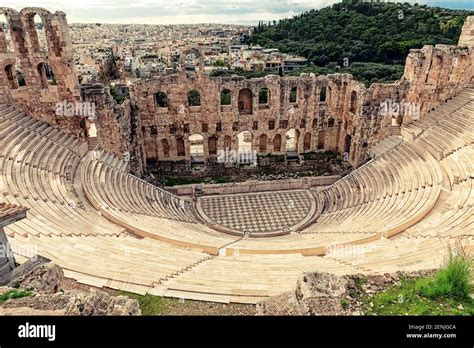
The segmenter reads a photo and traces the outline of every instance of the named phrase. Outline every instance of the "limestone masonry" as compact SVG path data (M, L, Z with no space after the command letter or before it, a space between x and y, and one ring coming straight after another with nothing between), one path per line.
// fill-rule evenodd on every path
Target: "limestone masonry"
M366 161L371 148L401 125L426 115L429 111L467 86L472 82L473 70L474 19L470 16L464 26L458 46L436 45L410 51L402 79L392 84L374 84L367 88L349 75L341 74L318 76L303 74L299 77L281 77L272 75L264 78L222 77L211 78L204 74L202 60L197 72L187 72L139 81L130 86L131 98L120 105L116 104L103 85L79 86L72 58L72 47L64 12L51 13L43 8L26 8L18 12L12 9L0 8L13 30L14 52L8 52L4 32L0 33L0 46L2 67L0 101L9 103L33 116L83 140L88 139L91 122L96 124L99 146L111 153L131 159L134 172L142 172L149 166L172 161L190 163L192 158L190 137L196 133L203 150L200 160L209 163L215 162L219 151L239 150L239 133L250 132L251 149L259 153L275 155L293 152L297 155L320 150L333 150L346 155L346 160L355 167ZM97 118L93 120L82 115L70 116L57 115L56 104L64 101L75 102L95 102ZM32 19L37 13L44 22L48 47L47 51L41 51ZM23 73L24 83L20 85L14 69L16 62ZM293 144L288 147L289 131Z

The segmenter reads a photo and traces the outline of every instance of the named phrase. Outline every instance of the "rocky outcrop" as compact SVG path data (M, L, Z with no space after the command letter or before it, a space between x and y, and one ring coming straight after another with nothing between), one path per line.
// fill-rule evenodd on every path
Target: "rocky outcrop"
M104 292L96 291L89 293L77 293L70 297L70 303L66 311L66 315L84 316L93 315L120 315L122 316L137 315L141 314L138 303L136 300L129 299L128 297L124 296L113 297Z
M21 265L13 270L10 275L11 279L8 286L13 288L32 289L37 293L49 294L53 294L59 291L64 278L63 270L57 265L48 261L47 259L41 257L37 257Z
M98 315L104 316L109 315L142 315L137 301L124 296L113 296L103 291L95 290L88 292L74 290L65 292L62 288L64 277L64 273L61 267L42 257L34 257L12 271L3 281L4 287L0 287L0 295L9 292L27 291L27 295L20 298L12 298L0 304L0 313L7 315L12 315L16 313L29 314L28 309L31 309L31 315L42 315L55 314L79 316Z
M391 286L399 284L401 277L410 278L430 275L434 271L420 271L411 273L399 272L394 274L372 275L361 274L338 276L333 274L321 272L311 273L305 273L298 278L295 291L287 292L264 300L257 304L257 315L273 315L277 316L288 315L363 315L361 297L366 296L371 297L376 293L384 290Z

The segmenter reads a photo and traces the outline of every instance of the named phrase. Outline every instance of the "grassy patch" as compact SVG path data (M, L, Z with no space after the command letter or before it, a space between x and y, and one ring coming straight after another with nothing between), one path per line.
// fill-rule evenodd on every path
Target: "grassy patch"
M433 278L421 279L417 282L417 293L425 297L430 298L451 297L457 299L463 299L468 297L471 290L470 282L471 280L471 265L468 261L459 256L455 256L450 259L445 268L440 270Z
M255 306L242 304L226 304L187 300L181 300L174 298L170 298L148 295L140 295L122 291L118 291L115 295L124 295L138 301L143 315L152 315L156 316L163 315L219 315L223 316L228 315L255 315Z
M0 295L0 303L4 302L10 299L15 299L19 298L28 297L32 295L32 292L23 290L11 290Z
M474 301L470 296L473 290L470 282L472 278L472 259L464 258L460 256L451 256L445 266L441 269L433 276L425 278L409 279L402 279L400 285L392 287L383 292L377 294L372 297L366 296L362 299L364 303L363 308L364 312L369 315L474 315Z
M156 296L146 295L145 296L126 292L120 290L119 295L124 295L130 298L138 300L142 314L143 315L164 315L168 314L166 303L168 299Z

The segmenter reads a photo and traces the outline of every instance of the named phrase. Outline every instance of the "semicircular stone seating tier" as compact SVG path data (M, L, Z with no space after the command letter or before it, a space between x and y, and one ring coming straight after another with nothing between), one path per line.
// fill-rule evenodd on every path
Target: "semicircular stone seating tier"
M104 217L137 235L143 237L153 238L180 246L201 250L213 255L222 254L228 255L241 254L281 254L296 253L304 255L323 255L329 245L352 243L370 240L377 237L376 233L357 233L335 234L331 233L311 234L304 234L293 233L277 237L265 238L266 242L258 243L260 238L242 239L242 235L222 233L219 226L209 224L199 219L203 214L198 212L190 200L186 200L145 182L126 172L124 161L102 151L98 150L85 155L81 163L81 181L85 194L90 202ZM323 205L316 202L311 193L305 192L308 202L311 207L309 214L304 213L303 223L316 212L315 207Z
M265 238L249 238L222 233L201 220L192 201L184 200L128 174L124 162L102 151L88 153L84 156L83 143L8 106L0 105L0 189L2 201L30 208L27 218L4 228L18 263L38 254L49 258L63 267L66 276L85 284L135 292L209 301L255 303L265 297L293 289L297 278L302 272L325 271L337 274L394 272L436 268L444 262L447 249L460 242L470 251L473 247L473 167L474 91L466 89L422 119L402 128L403 142L388 138L376 146L376 158L326 189L310 191L316 202L318 220L297 233Z
M0 192L3 201L13 204L22 205L29 208L28 217L10 226L6 230L8 236L12 237L16 235L48 236L121 235L125 230L104 218L100 218L91 206L75 192L72 185L73 175L81 160L81 142L68 135L63 133L44 123L33 119L10 107L2 106L0 114L0 166L2 170L0 178Z

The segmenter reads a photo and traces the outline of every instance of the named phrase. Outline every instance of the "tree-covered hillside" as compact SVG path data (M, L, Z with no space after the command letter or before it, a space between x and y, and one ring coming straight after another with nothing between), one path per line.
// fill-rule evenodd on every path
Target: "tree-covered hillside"
M281 51L304 56L317 67L324 67L330 63L336 62L343 67L345 62L351 65L344 70L352 72L352 63L359 62L353 75L367 82L385 81L392 80L394 68L401 77L402 67L387 67L386 73L380 71L386 65L403 65L410 48L419 48L428 44L443 44L456 45L458 40L464 20L472 12L398 3L367 4L354 1L351 3L340 3L318 10L312 10L292 18L266 24L261 23L255 28L255 32L249 39L249 44L272 48L277 48ZM371 77L370 71L376 66L378 71ZM379 63L367 66L361 63Z

